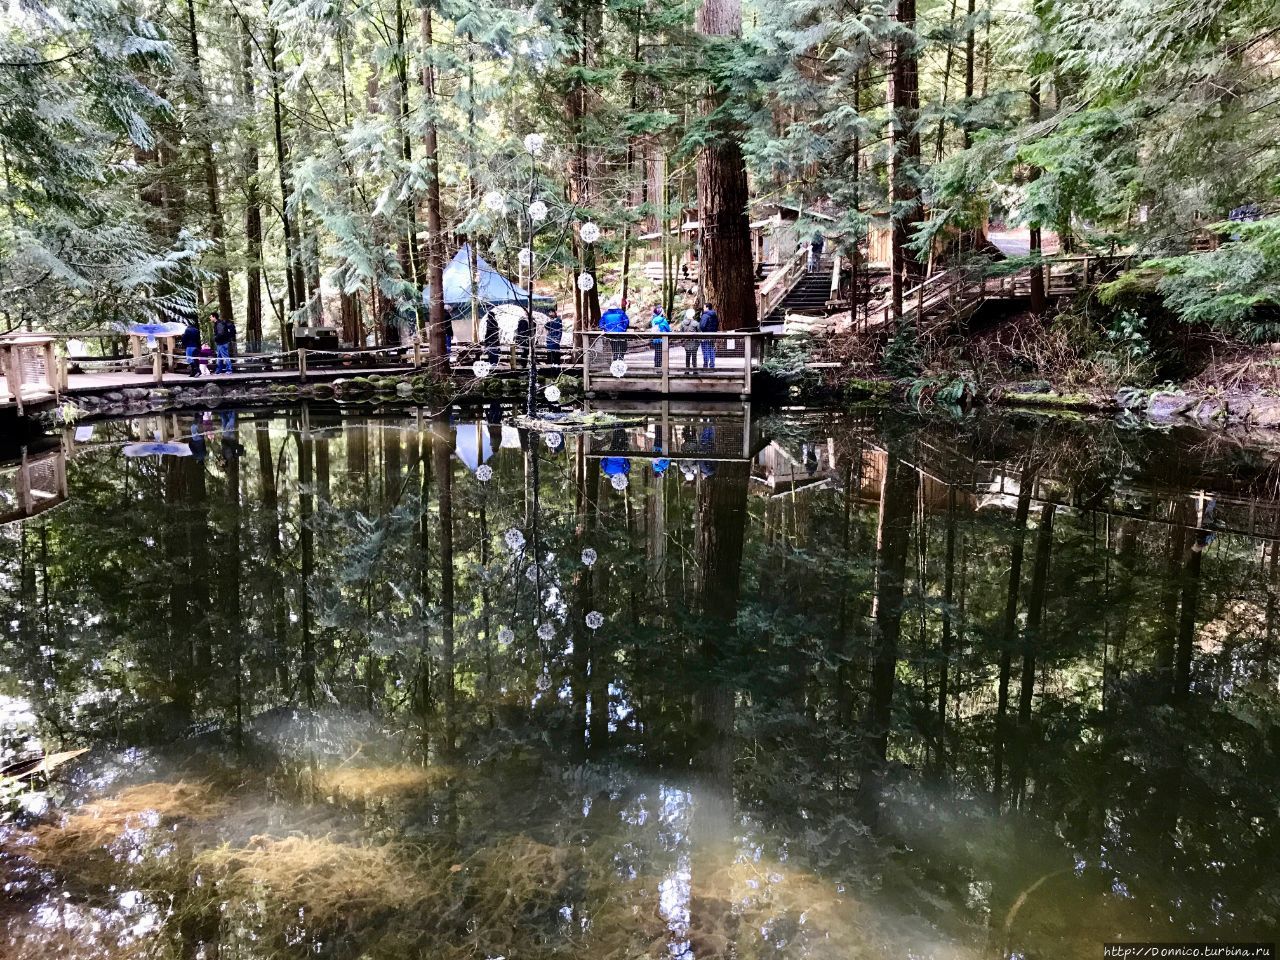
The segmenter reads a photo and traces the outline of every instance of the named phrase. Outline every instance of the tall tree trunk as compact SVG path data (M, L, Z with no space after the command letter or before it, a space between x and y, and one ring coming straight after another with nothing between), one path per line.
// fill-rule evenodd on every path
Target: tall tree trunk
M205 130L200 133L200 148L208 207L210 237L216 249L218 259L215 270L220 318L233 321L233 311L224 224L216 164L214 158L212 137ZM207 115L213 113L203 79L194 0L187 0L186 4L193 76L200 111Z
M948 96L955 49L953 34L958 5L958 0L952 0L948 25L948 33L940 100L940 108L945 111L948 101ZM936 137L935 156L935 162L941 162L944 149L946 119L945 115L939 118Z
M922 218L920 186L919 182L921 147L919 129L919 77L916 28L916 0L897 0L897 28L892 47L892 66L889 79L890 135L890 198L892 231L891 244L892 258L891 299L893 315L898 321L902 318L904 290L923 280L925 261L908 246L913 228Z
M424 147L427 170L426 205L426 283L431 292L428 319L428 346L435 364L446 364L445 309L443 294L444 257L442 227L439 148L435 112L437 108L434 64L433 60L432 7L424 6L421 15L421 38L423 59L422 80L424 95ZM448 686L452 690L451 677Z
M965 83L965 112L966 118L962 124L963 142L964 146L967 150L972 144L972 133L969 121L967 117L972 107L972 100L975 91L976 39L976 0L968 0L967 18Z
M262 306L261 289L262 221L259 193L259 159L256 124L252 119L244 147L242 173L246 194L244 224L246 243L246 320L245 325L246 347L249 352L260 352L262 348ZM256 94L253 67L253 40L247 20L240 16L241 98L245 109L251 118L256 118Z
M1043 267L1039 260L1042 247L1041 225L1038 221L1029 224L1029 251L1034 260L1031 267L1030 278L1030 311L1037 316L1043 315L1046 305L1045 275ZM1041 119L1041 96L1040 81L1038 77L1033 77L1030 86L1030 119L1033 124ZM1041 172L1038 167L1032 167L1030 177L1033 182L1039 179Z
M702 285L707 301L715 305L720 317L722 331L753 327L758 324L748 206L748 184L739 131L726 124L719 129L699 154L697 168L697 186L702 256L699 266ZM697 28L705 38L735 38L741 36L742 22L741 0L704 0L697 14ZM715 93L708 93L703 111L711 116L722 103Z
M289 153L285 139L283 115L283 94L280 76L278 32L270 25L267 32L267 65L271 80L274 137L280 195L280 214L284 244L287 302L290 313L296 312L304 302L303 282L294 219L288 208L289 200L292 193L289 169ZM281 341L283 350L292 349L292 344Z

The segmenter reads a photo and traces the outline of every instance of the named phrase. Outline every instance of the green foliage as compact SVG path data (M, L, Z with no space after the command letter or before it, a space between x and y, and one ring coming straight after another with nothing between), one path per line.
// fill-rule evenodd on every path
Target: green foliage
M1280 334L1280 217L1273 217L1250 223L1223 223L1214 228L1228 238L1212 252L1149 261L1146 266L1164 272L1157 286L1167 308L1188 323L1201 324L1256 342L1276 339Z
M186 230L160 243L148 233L138 193L139 169L132 156L157 147L156 122L171 116L168 102L143 81L145 77L171 69L174 51L158 24L131 14L113 0L74 0L55 9L24 7L23 16L0 19L0 282L6 326L54 323L62 329L102 328L116 322L181 315L191 308L192 281L200 276L196 261L208 245Z

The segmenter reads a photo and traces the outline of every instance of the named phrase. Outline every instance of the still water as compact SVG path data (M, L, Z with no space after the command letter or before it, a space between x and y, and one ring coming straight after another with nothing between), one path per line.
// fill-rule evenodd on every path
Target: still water
M529 436L502 425L502 410L348 412L315 408L113 422L67 434L45 473L65 471L65 491L0 495L1 512L44 512L0 526L0 803L0 955L39 958L778 958L1099 958L1106 940L1271 940L1280 924L1280 643L1280 473L1276 455L1194 435L993 416L958 421L873 410L844 414L669 413L589 436Z

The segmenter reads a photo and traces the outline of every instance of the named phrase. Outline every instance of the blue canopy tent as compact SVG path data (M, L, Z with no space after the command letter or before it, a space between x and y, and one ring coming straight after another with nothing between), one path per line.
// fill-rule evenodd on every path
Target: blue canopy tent
M470 273L470 247L465 243L446 266L443 272L444 303L446 314L453 324L455 342L471 342L473 338L470 321L470 312L472 296ZM482 336L484 317L492 307L501 304L527 305L528 294L496 271L490 264L477 254L476 260L477 274L476 290ZM424 289L422 299L424 306L429 308L432 302L432 294L429 287Z

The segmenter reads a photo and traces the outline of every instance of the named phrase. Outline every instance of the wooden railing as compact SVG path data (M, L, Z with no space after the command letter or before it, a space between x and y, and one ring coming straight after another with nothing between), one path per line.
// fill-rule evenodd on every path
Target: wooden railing
M904 291L902 298L902 315L905 320L918 321L921 317L943 306L950 315L976 307L983 301L989 299L1012 299L1029 295L1033 270L1041 270L1045 296L1066 296L1113 277L1127 267L1134 258L1130 255L1080 255L1047 258L1037 265L1012 274L997 276L978 275L971 269L958 267L935 274L916 286ZM892 300L887 298L879 303L869 305L866 315L866 326L870 328L888 324L893 315Z
M758 322L763 322L776 308L793 288L806 271L807 260L809 251L807 247L800 247L782 267L772 273L761 285L757 291L757 314Z
M758 332L668 333L649 331L614 333L592 330L575 333L585 393L709 393L747 396L751 393L753 372L761 362L761 348L756 341L768 338Z

